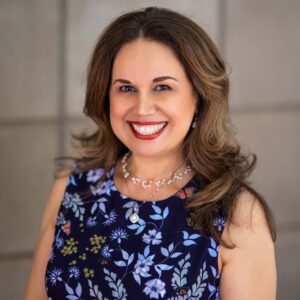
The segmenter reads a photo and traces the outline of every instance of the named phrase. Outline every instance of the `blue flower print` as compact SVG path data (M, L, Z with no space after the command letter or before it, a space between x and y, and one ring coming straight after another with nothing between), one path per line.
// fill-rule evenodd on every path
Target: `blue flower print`
M210 284L209 282L208 287L208 288L211 294L210 295L208 299L220 300L219 290L218 286L216 286L214 282L214 284ZM210 265L211 272L214 277L214 278L219 279L220 277L220 275L215 267L211 266ZM214 296L214 298L210 298L213 296Z
M82 291L82 287L80 283L78 281L76 289L74 289L69 285L67 283L63 284L65 285L65 289L68 294L66 297L66 299L75 300L83 299L81 297Z
M107 226L112 224L116 221L117 215L113 209L109 214L110 215L105 214L104 217L106 219L103 223L103 225Z
M88 218L86 222L86 226L89 227L95 227L97 224L96 217L88 217Z
M215 218L213 222L214 226L217 226L217 228L219 232L222 231L223 228L225 224L225 219L223 217L219 216Z
M52 285L56 285L57 281L62 281L61 274L64 272L60 269L55 268L55 269L52 270L49 275L49 279Z
M101 255L105 258L109 258L111 257L111 253L110 252L114 251L108 247L110 246L106 245L104 245L101 250Z
M68 185L72 185L77 186L77 184L75 180L75 178L72 174L69 178Z
M83 203L81 198L80 197L77 193L73 194L68 193L66 192L63 199L62 204L64 207L68 209L71 208L74 213L76 218L79 218L80 221L83 221L83 217L85 210L84 206L83 208Z
M110 235L111 240L117 239L118 243L121 243L121 239L126 239L128 238L128 234L127 233L124 229L118 228L112 232L111 237Z
M198 183L194 181L189 182L182 198L176 194L170 197L168 201L139 201L128 198L119 192L113 182L113 172L107 173L102 169L95 169L82 172L78 169L67 186L56 219L54 238L45 276L46 291L49 299L57 299L80 300L86 299L99 300L127 300L131 299L146 300L194 300L199 299L216 300L220 298L219 289L220 276L217 269L218 248L219 244L210 236L205 236L190 225L189 219L192 212L183 210L183 204L188 188L198 190ZM216 231L224 228L224 215L222 211L215 215L213 220ZM129 219L136 205L140 208L139 220L133 224ZM197 186L192 186L195 182Z
M209 284L208 287L209 290L211 294L210 293L209 299L213 296L215 297L212 299L217 300L221 299L220 298L219 293L218 287L217 289L214 285Z
M127 293L125 288L122 282L122 280L118 279L117 278L117 274L113 272L111 272L105 268L103 268L104 273L108 276L105 276L105 280L107 280L110 288L111 288L112 292L113 299L120 300L126 300L127 298ZM103 298L97 298L100 300Z
M133 273L134 278L139 285L141 285L141 276L143 277L147 277L151 276L148 272L150 269L150 265L151 267L154 263L153 258L154 260L155 254L149 255L150 253L150 247L151 246L147 245L144 250L143 254L139 253L138 254L138 259L134 267L135 269Z
M102 213L106 213L106 209L105 204L108 200L107 198L103 197L102 197L98 199L93 205L91 209L91 214L94 214L97 209L99 208L99 209Z
M75 277L73 278L78 279L80 275L80 271L78 267L74 266L73 266L69 268L70 278Z
M129 225L127 225L128 228L132 230L136 230L135 235L139 235L144 230L146 226L146 222L142 219L140 218L137 223Z
M146 282L145 284L146 286L143 291L147 295L151 298L159 299L159 297L163 298L166 292L165 288L165 284L161 279L157 278L156 279L152 279Z
M100 290L99 291L99 286L97 284L93 285L92 281L89 279L88 278L88 282L89 288L90 296L95 297L92 299L105 300L110 300L106 297L103 297L103 296Z
M157 245L161 243L161 242L162 237L161 232L158 232L154 229L148 231L148 234L145 233L142 238L143 238L143 241L148 244Z
M152 220L161 220L166 219L169 214L169 209L167 206L162 212L162 209L158 206L155 204L153 204L152 207L156 214L153 214L149 216Z
M112 191L116 191L116 188L113 181L111 180L107 180L103 182L102 182L99 187L96 187L91 185L90 188L91 192L94 196L98 195L102 195L105 194L109 196L110 196Z
M108 180L105 182L106 183L102 185L102 189L101 193L102 193L106 194L110 196L111 195L111 191L116 191L116 188L113 181L112 180Z
M108 179L112 179L113 178L114 170L115 172L115 167L113 166L109 172L108 171L106 175Z
M87 182L92 182L94 183L98 181L104 173L104 170L100 168L101 169L97 169L91 170L87 173Z
M183 243L185 246L196 245L196 242L194 240L201 237L201 235L199 234L195 234L197 233L189 235L190 234L186 231L182 231L183 235L184 242Z
M208 248L208 251L211 257L217 257L219 248L219 245L217 245L214 239L210 237L211 247L212 248Z
M136 203L138 202L132 201L130 201L126 203L123 206L123 208L129 208L126 210L125 217L127 220L133 212L134 211L134 207L138 207L140 206Z
M63 238L59 237L57 237L55 243L56 248L59 249L63 246L64 242Z
M138 276L139 275L143 277L147 277L151 276L148 272L150 268L151 265L153 265L153 261L151 259L147 258L146 259L143 255L139 254L139 258L137 262L134 267L135 269L134 273L135 272Z
M56 224L57 226L64 225L66 222L64 214L63 214L61 211L57 217L56 222Z

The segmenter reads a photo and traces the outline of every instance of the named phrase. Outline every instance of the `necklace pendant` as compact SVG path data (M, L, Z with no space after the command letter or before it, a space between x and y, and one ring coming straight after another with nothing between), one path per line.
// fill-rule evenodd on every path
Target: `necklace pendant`
M135 212L129 216L129 218L132 223L136 223L139 219L139 217L137 213Z

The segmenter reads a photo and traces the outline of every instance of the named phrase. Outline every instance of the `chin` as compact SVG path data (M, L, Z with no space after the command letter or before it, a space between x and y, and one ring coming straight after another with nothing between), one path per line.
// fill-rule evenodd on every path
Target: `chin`
M166 152L162 150L155 148L157 149L150 149L153 147L145 147L141 148L135 147L131 147L133 148L129 148L132 153L137 156L150 157L160 156L161 155L165 153Z
M160 145L155 144L157 145L152 145L146 146L148 145L141 145L139 146L135 145L127 148L133 153L133 155L145 157L156 157L158 158L162 156L169 155L169 156L176 153L177 155L178 151L178 148L174 149L172 148L162 147L161 143Z

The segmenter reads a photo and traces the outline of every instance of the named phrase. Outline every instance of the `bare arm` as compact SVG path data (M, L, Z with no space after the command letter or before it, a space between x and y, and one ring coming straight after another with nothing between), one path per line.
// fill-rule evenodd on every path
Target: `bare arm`
M68 172L64 172L66 176L55 180L46 206L43 214L40 229L38 240L36 245L32 262L31 269L28 281L24 300L39 300L48 299L45 288L45 274L46 268L51 250L52 243L53 241L56 218L65 190L68 180Z
M228 241L232 241L237 247L233 249L227 249L221 246L220 251L223 266L221 271L220 292L220 296L222 300L276 300L276 270L274 244L271 238L263 211L258 201L250 192L244 191L239 197L237 207L234 214L234 219L235 224L226 225L223 234L223 238Z

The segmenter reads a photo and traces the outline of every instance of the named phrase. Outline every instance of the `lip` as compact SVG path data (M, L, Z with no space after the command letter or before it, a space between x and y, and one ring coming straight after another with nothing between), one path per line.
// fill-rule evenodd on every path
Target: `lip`
M143 126L150 125L155 125L164 123L166 124L169 122L163 121L126 121L130 124L134 124L142 126L145 125Z
M164 121L156 122L158 121L127 121L132 132L136 138L144 140L151 140L156 138L159 137L167 126L168 124L168 122ZM163 122L164 124L164 125L159 132L149 135L142 135L140 134L134 129L133 124L139 125L141 126L162 124Z

